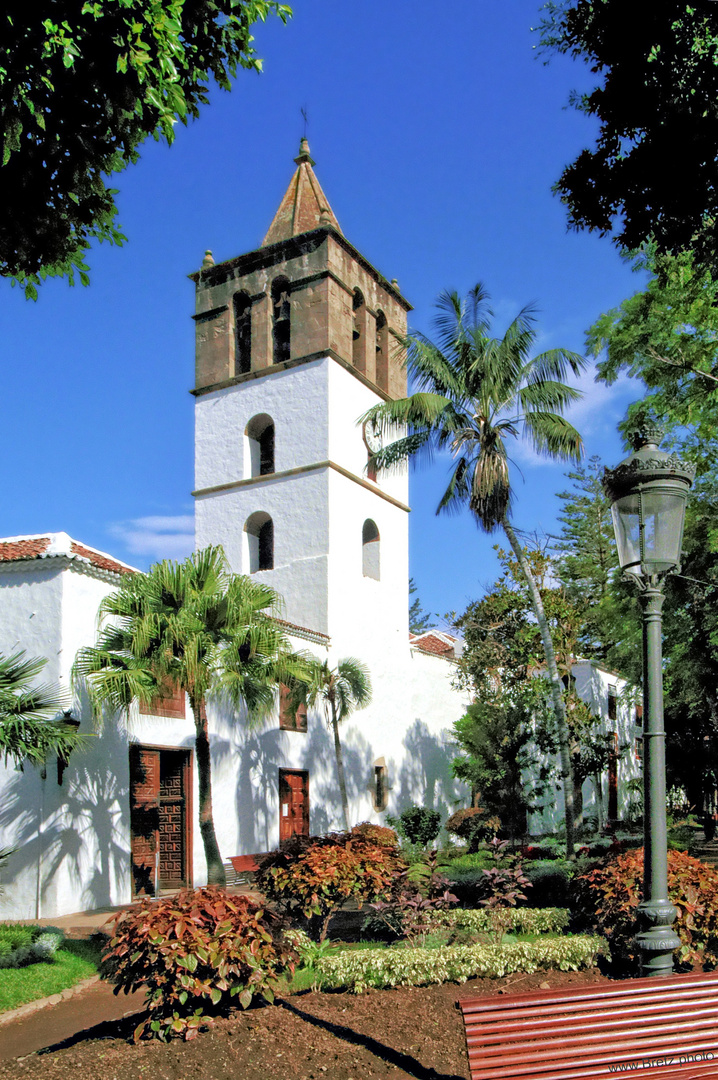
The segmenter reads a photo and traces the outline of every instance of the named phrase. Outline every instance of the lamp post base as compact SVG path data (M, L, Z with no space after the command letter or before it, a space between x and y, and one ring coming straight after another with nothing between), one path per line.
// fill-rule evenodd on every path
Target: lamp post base
M673 974L673 952L681 946L681 941L672 927L677 911L673 904L666 900L653 901L638 904L637 917L644 928L636 935L634 942L640 953L640 973L642 977L667 976Z

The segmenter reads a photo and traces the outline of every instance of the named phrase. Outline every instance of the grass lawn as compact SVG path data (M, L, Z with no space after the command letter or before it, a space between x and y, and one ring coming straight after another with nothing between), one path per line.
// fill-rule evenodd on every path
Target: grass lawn
M102 948L93 942L85 941L66 940L62 948L57 950L53 962L39 962L20 968L9 968L0 970L0 1013L29 1002L58 993L97 973Z

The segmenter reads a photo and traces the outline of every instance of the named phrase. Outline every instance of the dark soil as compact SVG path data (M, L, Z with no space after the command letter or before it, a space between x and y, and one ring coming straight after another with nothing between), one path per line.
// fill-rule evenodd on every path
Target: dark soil
M277 1004L232 1013L191 1041L129 1043L137 1018L104 1023L33 1055L0 1063L0 1080L65 1080L291 1080L364 1080L369 1077L414 1078L418 1080L468 1080L468 1067L462 1020L455 1003L461 998L607 981L597 970L585 972L543 972L429 987L369 991L364 994L309 992L277 1000Z

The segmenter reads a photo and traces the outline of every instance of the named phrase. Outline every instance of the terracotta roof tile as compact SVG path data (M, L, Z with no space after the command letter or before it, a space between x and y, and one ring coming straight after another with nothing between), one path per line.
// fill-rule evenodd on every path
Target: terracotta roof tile
M88 559L93 565L99 568L121 574L129 574L137 572L126 565L119 562L100 552L80 544L73 540L71 544L71 549L72 553Z
M453 645L443 640L437 635L430 632L419 635L410 635L411 644L422 651L428 652L436 655L454 658L454 649Z
M5 562L36 558L43 554L50 545L51 541L49 537L34 537L36 538L0 541L0 562Z

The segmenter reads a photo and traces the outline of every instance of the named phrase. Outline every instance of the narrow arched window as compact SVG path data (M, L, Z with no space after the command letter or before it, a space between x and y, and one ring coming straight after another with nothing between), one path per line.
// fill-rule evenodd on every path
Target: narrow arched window
M380 580L380 534L374 520L368 519L363 523L362 536L362 568L363 576L372 578L376 580Z
M365 331L365 303L363 295L359 289L355 287L353 295L353 305L352 360L354 368L363 374L366 370Z
M272 306L273 345L273 362L277 364L289 360L290 356L291 323L290 314L289 283L288 278L280 277L273 281L271 292Z
M256 512L247 519L244 527L247 543L247 562L249 574L274 569L274 528L272 518L266 512Z
M267 414L258 414L249 421L245 432L248 442L248 475L253 477L275 473L275 429L273 419Z
M251 300L247 292L239 292L234 297L235 347L235 375L248 373L251 369Z
M376 318L376 337L375 341L376 357L376 382L379 388L388 393L389 383L388 331L386 317L382 311L378 311Z

